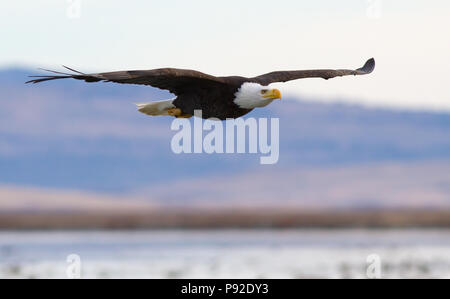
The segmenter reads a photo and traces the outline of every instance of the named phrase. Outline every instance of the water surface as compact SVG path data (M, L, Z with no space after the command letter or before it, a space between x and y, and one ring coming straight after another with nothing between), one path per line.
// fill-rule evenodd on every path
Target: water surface
M0 232L0 278L67 278L67 269L71 264L66 261L69 254L77 254L81 261L80 266L82 278L317 278L367 278L367 267L373 263L373 256L378 257L381 267L381 276L385 278L450 278L450 230L154 230L150 231L66 231Z

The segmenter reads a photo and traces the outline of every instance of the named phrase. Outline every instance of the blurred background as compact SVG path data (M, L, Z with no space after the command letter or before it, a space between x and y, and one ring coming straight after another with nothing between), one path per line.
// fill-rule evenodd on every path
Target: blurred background
M79 257L81 277L126 278L374 278L450 278L450 99L448 74L450 43L448 36L450 5L447 1L385 1L379 0L313 1L230 1L219 3L208 1L136 1L44 0L32 2L21 0L2 4L0 15L0 194L0 278L65 278L72 263L71 253ZM215 75L253 76L274 70L360 67L369 57L375 57L378 65L372 75L328 80L310 79L275 85L285 95L282 101L252 112L248 117L278 117L280 121L280 159L276 165L260 165L258 154L174 154L170 147L172 118L152 118L137 112L134 103L171 98L168 92L148 87L58 80L38 85L24 85L28 75L41 74L37 67L62 70L61 63L85 72L172 67L194 69Z

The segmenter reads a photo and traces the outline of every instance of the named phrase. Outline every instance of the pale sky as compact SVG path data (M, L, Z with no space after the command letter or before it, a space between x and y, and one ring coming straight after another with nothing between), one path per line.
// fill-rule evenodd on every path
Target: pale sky
M327 81L317 79L301 80L278 85L284 94L312 97L322 101L343 100L375 106L385 106L416 109L421 108L450 111L450 33L450 2L442 0L425 1L389 0L376 0L256 1L184 1L180 0L152 1L146 0L124 1L102 0L45 0L37 1L21 0L11 1L1 0L0 21L0 68L20 66L54 68L59 69L62 63L84 71L107 71L125 69L149 69L161 67L191 68L215 75L235 75L252 76L275 70L319 68L359 68L367 58L375 57L378 65L371 76L339 78Z

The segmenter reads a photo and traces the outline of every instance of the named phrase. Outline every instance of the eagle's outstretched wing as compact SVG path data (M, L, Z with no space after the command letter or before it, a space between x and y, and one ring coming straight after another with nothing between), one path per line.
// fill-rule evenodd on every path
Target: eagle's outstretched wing
M44 70L59 74L50 76L31 76L36 78L25 83L37 83L50 80L70 78L81 80L88 82L100 82L98 81L146 85L168 90L176 95L181 94L196 87L205 87L217 84L221 84L225 83L222 78L217 77L202 73L197 71L180 69L168 68L149 70L138 70L85 74L67 67L65 67L76 74L70 74L48 70Z
M375 60L372 58L367 61L363 67L355 70L334 70L330 69L316 70L282 71L273 72L252 78L234 77L217 77L192 70L168 68L149 70L137 70L87 74L65 67L75 73L72 74L48 70L44 70L58 74L47 76L30 76L38 78L25 83L37 83L50 80L70 78L81 80L88 82L100 82L98 81L147 85L162 89L166 89L177 95L200 88L209 88L224 84L232 84L238 82L241 84L246 81L259 83L265 85L276 82L284 82L304 78L318 77L328 79L339 76L356 75L363 75L371 73L375 66Z
M363 75L370 74L374 70L375 66L375 62L374 58L370 58L361 68L355 70L337 69L339 70L327 69L309 70L287 71L278 71L269 73L252 78L249 78L254 82L256 82L262 85L267 85L271 83L280 82L284 82L298 79L307 78L321 78L328 79L340 76L357 75Z

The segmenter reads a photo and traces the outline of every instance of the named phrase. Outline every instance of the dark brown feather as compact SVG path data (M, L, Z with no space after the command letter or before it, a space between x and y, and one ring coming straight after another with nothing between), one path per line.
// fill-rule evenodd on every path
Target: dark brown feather
M55 76L36 76L41 78L39 79L34 79L25 83L37 83L49 80L67 78L71 78L81 80L88 82L97 82L102 81L129 84L135 84L148 85L162 89L166 89L177 95L181 94L193 89L198 85L205 86L217 86L227 83L222 78L216 77L192 70L188 70L168 68L149 70L142 70L122 71L101 73L89 74L84 74L75 70L65 67L77 73L73 75Z
M374 70L375 66L375 62L374 58L370 58L361 68L354 70L340 69L336 70L330 69L306 70L286 71L278 71L269 73L252 78L249 79L250 81L258 83L262 85L267 85L271 83L280 82L286 82L288 81L306 78L317 78L330 79L335 77L353 75L363 75L370 74Z
M149 70L122 71L90 74L85 74L65 66L65 68L77 73L73 75L52 71L63 75L64 76L34 76L41 78L31 80L25 83L37 83L49 80L67 78L72 78L89 82L97 82L101 81L131 84L149 85L157 88L166 89L177 95L196 89L197 86L204 87L217 87L223 85L239 85L245 82L255 82L264 85L276 82L284 82L298 79L319 77L320 78L328 79L340 76L357 75L363 75L370 74L374 69L376 61L372 58L367 61L363 67L355 70L339 69L304 70L284 71L277 71L251 78L239 77L235 76L231 77L218 77L191 70L168 68Z

